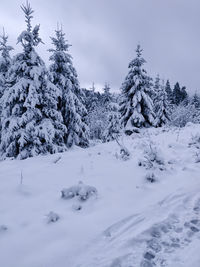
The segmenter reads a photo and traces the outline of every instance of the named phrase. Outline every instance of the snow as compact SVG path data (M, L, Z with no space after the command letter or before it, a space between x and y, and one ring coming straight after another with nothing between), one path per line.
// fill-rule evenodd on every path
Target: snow
M161 266L180 267L200 267L200 232L193 232L191 226L200 229L200 224L194 225L191 221L200 220L200 163L196 163L195 156L199 149L194 143L194 136L200 133L200 125L191 123L184 128L172 128L146 129L127 137L123 137L123 144L131 154L130 158L125 161L116 156L120 153L120 148L115 141L96 145L85 149L74 147L66 152L45 156L39 156L23 160L14 160L10 159L0 162L0 266L9 267L52 267L59 266L82 267L118 267ZM79 180L84 189L88 186L97 190L97 195L81 202L78 198L65 199L61 198L61 190L79 185ZM159 164L153 164L153 168L148 169L138 164L147 153L150 142L156 147L156 154L164 163L165 169L160 171ZM153 183L147 182L146 177L149 172L154 173L157 180ZM150 263L155 262L156 266ZM168 248L167 243L171 244Z

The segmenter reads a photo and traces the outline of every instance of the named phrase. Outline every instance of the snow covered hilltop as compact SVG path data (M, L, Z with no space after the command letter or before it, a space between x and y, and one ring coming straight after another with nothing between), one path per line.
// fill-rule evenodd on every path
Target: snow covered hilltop
M25 15L26 29L19 35L17 42L23 50L15 56L11 56L13 49L8 43L8 37L4 30L0 38L0 219L0 266L5 267L143 267L200 267L200 257L198 252L200 248L200 96L196 93L192 96L188 95L186 88L177 82L172 90L169 80L165 81L158 75L153 79L146 70L141 45L137 46L135 56L128 66L128 73L123 82L119 93L113 93L109 83L105 83L102 93L96 91L93 83L92 89L81 88L69 49L70 45L66 39L62 27L58 27L51 38L52 48L48 49L50 64L48 68L36 50L38 45L43 43L39 35L39 25L32 27L33 10L28 2L20 7Z

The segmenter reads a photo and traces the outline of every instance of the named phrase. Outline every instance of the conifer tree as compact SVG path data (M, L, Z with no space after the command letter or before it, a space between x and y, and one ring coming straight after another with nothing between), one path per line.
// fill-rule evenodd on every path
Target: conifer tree
M12 47L7 44L8 38L8 37L5 33L4 29L3 28L3 33L0 37L0 50L1 54L0 61L0 133L1 131L1 122L2 106L3 104L2 99L3 101L2 97L6 89L7 83L7 77L8 71L10 67L11 63L10 51L14 50L13 49L13 47Z
M157 95L158 91L159 93L160 87L160 77L158 73L155 79L154 90L155 95Z
M104 104L106 109L107 109L111 101L112 97L110 91L110 85L107 83L105 83L103 90L103 104Z
M156 126L159 127L164 125L168 122L170 117L169 112L169 105L167 97L166 88L163 80L161 85L159 82L158 87L159 85L157 95L155 103L156 122Z
M196 91L191 100L191 105L193 105L196 109L200 109L200 97L197 93Z
M107 125L106 129L103 134L103 140L104 142L108 142L116 139L118 135L119 135L121 130L120 125L120 120L119 107L117 103L111 102L109 105L108 123L108 127Z
M170 84L169 80L167 80L165 87L165 88L167 95L168 100L171 105L173 101L173 97L172 94L173 94Z
M188 96L187 91L186 93L186 88L185 86L181 88L180 87L179 83L177 82L174 87L173 94L173 103L177 105L178 105L182 102L187 100Z
M9 70L8 77L9 77L8 86L3 96L2 126L0 151L3 156L12 157L17 157L22 159L40 154L53 153L65 150L64 139L63 140L66 129L62 121L61 115L57 110L57 99L58 91L56 87L49 81L48 72L43 61L35 51L35 47L42 42L39 36L39 27L37 24L32 30L31 20L33 17L33 10L27 1L27 4L21 6L24 13L27 27L18 37L18 42L23 46L23 52L16 55Z
M87 147L89 143L88 138L88 127L85 120L86 120L87 111L84 105L84 94L79 85L77 74L72 62L72 58L68 51L70 45L69 45L65 39L65 35L62 31L62 29L57 29L55 32L55 37L51 37L52 43L54 46L54 48L49 50L52 54L49 59L52 63L50 67L50 71L53 83L58 87L60 91L59 95L58 108L61 111L65 126L68 128L67 132L65 135L65 142L68 148L73 145L77 145L83 147Z
M146 61L142 58L142 50L138 44L136 51L136 55L137 54L136 58L131 61L129 65L129 72L124 81L121 88L122 92L122 100L120 104L121 121L122 125L125 129L125 133L131 133L134 128L146 127L154 125L154 118L153 103L150 95L152 95L151 82L152 79L148 76L146 70L143 69L143 66Z
M10 51L14 50L13 49L13 47L12 47L7 44L8 38L8 37L5 33L4 29L3 28L3 33L0 37L0 50L1 54L0 61L0 99L4 93L4 92L6 85L6 79L8 71L10 67L11 63Z

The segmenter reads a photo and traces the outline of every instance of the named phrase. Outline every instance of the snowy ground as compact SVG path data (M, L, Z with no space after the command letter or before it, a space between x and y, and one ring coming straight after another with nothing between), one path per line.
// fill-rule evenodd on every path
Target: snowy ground
M114 142L103 144L99 144L88 149L76 148L66 153L49 156L42 156L22 161L14 160L7 160L0 163L0 267L57 267L61 266L74 267L150 267L154 266L187 267L200 267L200 161L198 144L190 144L192 136L200 132L200 125L190 125L181 130L175 129L168 130L160 129L151 129L124 139L124 143L131 153L131 158L125 162L119 158L119 146ZM94 195L88 201L81 201L77 198L67 199L61 199L61 190L77 184L80 180L85 184L96 187L98 194L96 199ZM149 141L153 142L152 146L157 148L161 164L155 164L150 168L137 165L145 160L145 151L149 149ZM47 215L51 210L60 216L59 221L48 223ZM147 182L145 176L154 173L157 182L153 183Z

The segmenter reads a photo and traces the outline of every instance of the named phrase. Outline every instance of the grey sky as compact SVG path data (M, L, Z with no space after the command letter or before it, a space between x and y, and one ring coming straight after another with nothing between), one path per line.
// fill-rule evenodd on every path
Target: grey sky
M170 79L172 86L177 80L182 85L186 85L189 92L200 91L200 55L199 51L200 47L200 0L56 0L30 0L31 5L35 11L33 23L36 24L41 23L41 28L40 35L45 43L45 45L40 45L38 51L47 63L49 54L46 50L51 47L49 36L53 34L58 22L62 23L67 38L72 46L70 50L74 60L74 64L78 73L81 86L85 86L89 87L93 81L100 87L106 82L110 82L112 88L118 91L128 71L127 67L129 62L135 55L135 48L139 41L144 50L143 56L147 61L146 68L150 75L154 76L158 73L165 79ZM19 7L23 2L23 0L1 0L0 17L0 27L4 27L9 35L11 44L15 45L17 36L25 27L23 14ZM18 45L17 52L22 48Z

